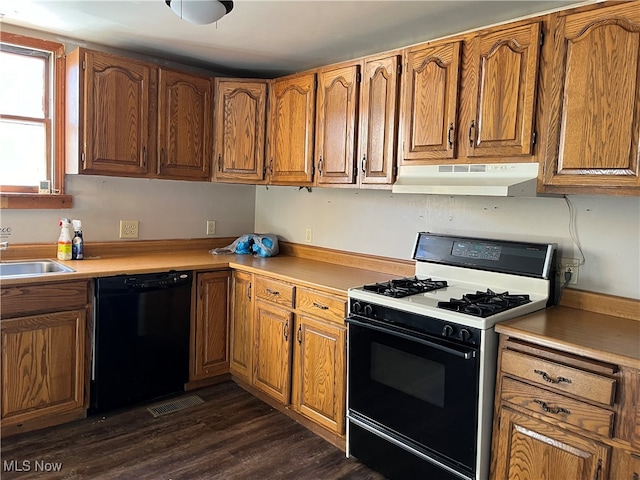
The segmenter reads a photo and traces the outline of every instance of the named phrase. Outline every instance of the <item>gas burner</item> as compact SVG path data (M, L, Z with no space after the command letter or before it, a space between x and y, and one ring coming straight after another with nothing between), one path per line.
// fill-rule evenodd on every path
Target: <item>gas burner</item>
M417 277L396 279L385 282L367 285L364 285L363 289L369 291L382 295L390 297L399 298L435 290L442 288L447 287L447 281L437 281L430 279L421 279Z
M452 299L448 302L438 302L437 307L475 316L485 318L490 316L531 302L529 295L520 294L518 295L512 295L508 292L500 293L496 293L489 289L485 292L478 291L474 294L466 294L460 299Z

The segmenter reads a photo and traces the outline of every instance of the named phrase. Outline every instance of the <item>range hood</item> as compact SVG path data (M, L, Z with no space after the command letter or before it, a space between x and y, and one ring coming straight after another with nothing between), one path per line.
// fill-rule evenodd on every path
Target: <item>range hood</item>
M509 163L507 164L466 164L444 165L404 165L399 167L396 181L392 187L392 192L399 193L446 195L495 196L514 196L535 197L538 172L538 163Z

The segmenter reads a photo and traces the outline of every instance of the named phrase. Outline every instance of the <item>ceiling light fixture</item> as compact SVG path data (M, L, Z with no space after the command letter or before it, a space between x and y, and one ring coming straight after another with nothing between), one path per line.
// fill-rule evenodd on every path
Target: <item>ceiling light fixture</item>
M233 9L233 1L213 0L165 0L165 3L182 19L191 23L201 25L213 23L217 21Z

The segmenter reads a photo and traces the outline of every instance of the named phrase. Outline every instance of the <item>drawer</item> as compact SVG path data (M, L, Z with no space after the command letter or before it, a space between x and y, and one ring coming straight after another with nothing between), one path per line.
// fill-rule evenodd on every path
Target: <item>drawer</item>
M502 385L501 400L522 407L533 412L541 414L555 421L564 422L594 433L611 438L613 426L614 412L557 394L541 388L504 377Z
M304 288L298 288L296 303L296 308L302 312L327 320L334 321L343 325L346 314L346 300L333 296Z
M47 312L53 312L85 308L89 302L88 281L69 281L35 285L29 284L1 288L2 318L7 318Z
M294 286L285 282L263 277L256 277L255 282L256 293L255 294L258 299L290 308L293 308Z
M562 391L581 397L588 400L606 405L613 405L616 384L616 380L558 363L532 356L504 349L502 353L502 371L510 375L522 378L530 382Z

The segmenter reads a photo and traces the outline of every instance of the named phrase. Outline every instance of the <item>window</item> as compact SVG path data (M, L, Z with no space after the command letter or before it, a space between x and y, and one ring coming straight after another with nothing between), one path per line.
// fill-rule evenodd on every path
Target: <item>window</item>
M2 206L10 208L43 208L45 202L55 209L70 205L69 198L60 198L62 205L50 199L56 195L38 195L38 187L41 180L49 180L52 194L63 194L64 183L64 46L58 43L4 32L0 32L0 189L2 193Z

